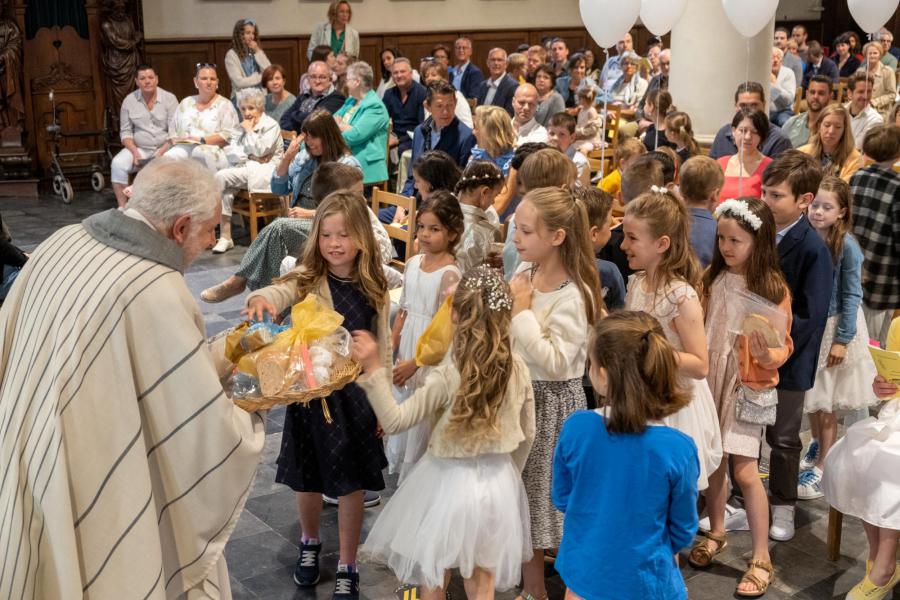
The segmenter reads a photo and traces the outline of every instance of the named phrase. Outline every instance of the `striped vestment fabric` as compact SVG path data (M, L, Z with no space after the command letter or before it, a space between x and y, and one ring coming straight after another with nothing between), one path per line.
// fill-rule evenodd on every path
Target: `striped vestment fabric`
M80 224L61 229L34 252L0 311L0 378L0 598L52 600L74 598L118 599L227 598L231 596L222 553L250 490L264 439L263 417L237 409L225 395L218 376L224 370L207 347L202 318L179 270L100 243Z

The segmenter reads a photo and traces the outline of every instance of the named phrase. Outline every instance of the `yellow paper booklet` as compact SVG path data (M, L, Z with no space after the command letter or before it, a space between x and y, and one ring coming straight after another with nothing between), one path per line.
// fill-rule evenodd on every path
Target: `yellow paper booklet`
M900 385L900 352L884 350L870 345L869 349L879 375L888 381Z

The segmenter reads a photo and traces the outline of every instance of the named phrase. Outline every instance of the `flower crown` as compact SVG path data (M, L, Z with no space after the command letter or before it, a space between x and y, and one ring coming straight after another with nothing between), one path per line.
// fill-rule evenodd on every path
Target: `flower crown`
M512 299L509 293L506 283L498 270L486 265L479 265L470 271L463 281L463 288L470 290L480 290L484 301L492 311L497 311L502 309L511 310L512 306Z
M726 214L739 219L745 222L755 231L759 231L762 221L759 216L753 213L746 201L731 198L724 201L716 208L715 215L717 219Z

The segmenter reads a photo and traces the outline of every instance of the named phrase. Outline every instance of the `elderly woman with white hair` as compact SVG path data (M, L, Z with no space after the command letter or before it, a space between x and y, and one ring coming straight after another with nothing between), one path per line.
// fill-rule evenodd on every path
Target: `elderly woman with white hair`
M194 85L198 91L197 95L185 97L178 106L175 116L175 131L174 146L165 153L166 157L178 160L191 158L200 162L211 171L215 172L229 165L223 150L229 139L229 133L238 123L233 104L227 99L217 93L219 81L215 63L198 63L195 70Z
M243 122L231 133L229 145L225 148L225 153L231 166L217 172L215 176L216 181L222 191L222 213L220 229L220 236L213 249L213 253L222 253L234 247L231 235L231 220L234 197L237 192L245 190L255 193L271 192L270 183L273 173L284 152L280 126L275 120L265 114L265 94L260 88L247 88L237 92L237 102L243 117Z
M361 61L352 64L348 67L346 81L348 97L344 104L335 114L335 119L353 155L358 159L364 174L364 184L378 183L389 179L386 165L388 130L390 118L386 107L373 89L374 75L372 68L366 63Z

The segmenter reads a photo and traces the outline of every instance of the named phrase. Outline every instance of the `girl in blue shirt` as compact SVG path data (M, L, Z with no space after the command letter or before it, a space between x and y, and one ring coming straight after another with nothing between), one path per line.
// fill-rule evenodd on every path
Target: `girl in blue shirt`
M567 597L591 600L686 600L687 591L674 556L690 544L698 527L697 503L699 466L696 446L690 437L660 421L690 403L691 391L680 388L675 353L658 322L645 312L619 311L598 322L590 346L590 380L606 406L596 411L579 411L570 416L563 427L554 455L552 497L557 508L564 513L563 535L555 566L569 590Z

